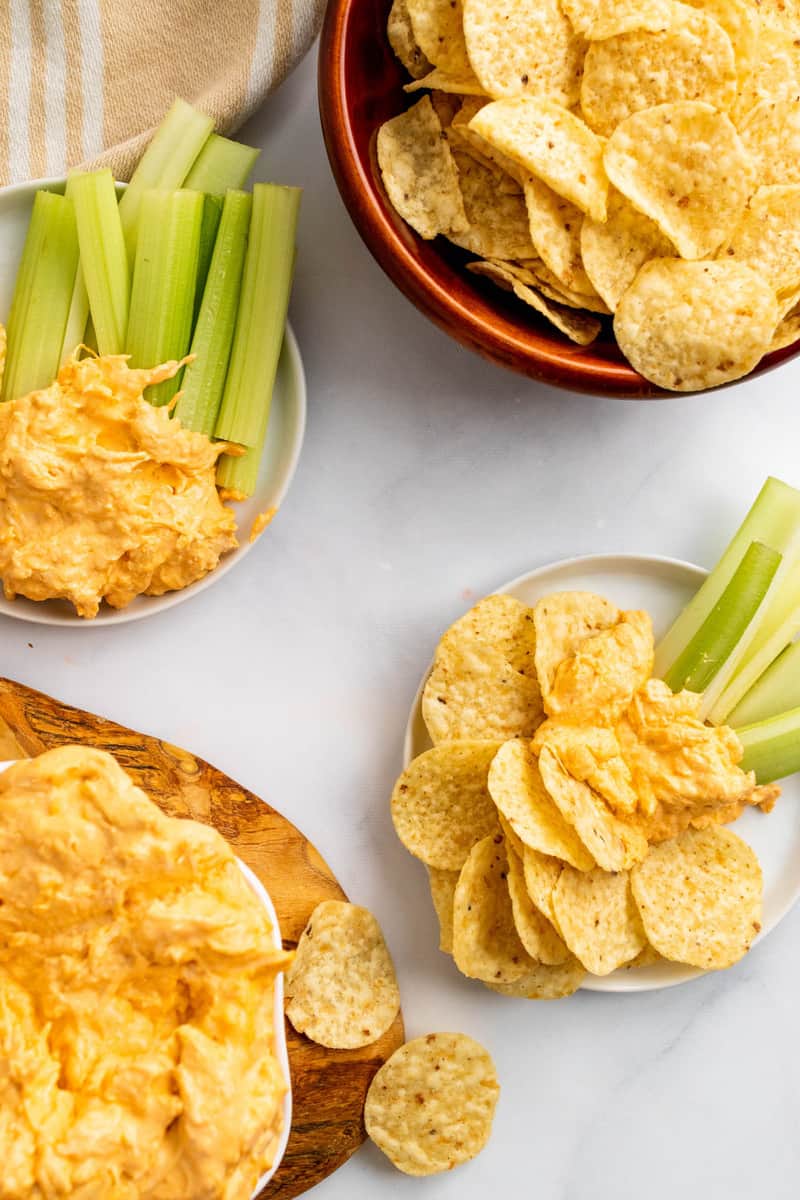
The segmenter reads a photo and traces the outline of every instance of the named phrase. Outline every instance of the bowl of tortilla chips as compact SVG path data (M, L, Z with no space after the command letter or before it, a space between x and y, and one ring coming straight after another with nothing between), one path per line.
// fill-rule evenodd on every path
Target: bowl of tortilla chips
M708 390L775 367L795 355L800 335L800 39L800 17L778 0L514 0L330 0L319 56L320 109L328 154L341 194L364 241L385 271L416 306L461 344L534 379L585 393L635 398Z

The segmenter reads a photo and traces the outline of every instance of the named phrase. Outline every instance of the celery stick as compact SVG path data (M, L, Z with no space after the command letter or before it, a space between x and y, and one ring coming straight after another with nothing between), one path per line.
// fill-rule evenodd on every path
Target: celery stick
M238 190L244 187L260 154L260 150L212 133L201 150L183 184L186 188L214 194L222 194L228 190Z
M262 446L266 433L273 385L283 338L295 257L295 235L301 189L257 183L254 188L252 213L240 304L226 385L216 429L216 436L251 447Z
M223 200L221 196L206 194L204 198L203 214L201 224L200 240L194 318L196 323L206 283L222 213Z
M109 169L86 173L77 173L71 176L68 185L75 207L82 270L89 299L89 304L100 354L114 355L124 353L127 328L130 293L130 281L127 255L113 175Z
M744 749L744 756L740 765L746 771L754 771L759 784L766 784L800 771L800 706L771 719L737 729L737 735Z
M78 261L78 242L73 203L64 196L41 191L36 194L17 279L8 324L8 340L2 399L13 399L50 384L57 373L74 287Z
M800 631L800 604L761 646L756 656L749 656L738 667L709 710L709 717L716 725L726 721L732 711L749 692L770 666L789 645Z
M698 692L706 690L741 639L762 604L781 561L781 554L760 542L752 542L725 589L692 639L665 676L665 681L674 692L684 688Z
M780 480L770 477L765 483L749 512L714 569L694 597L684 609L656 649L654 673L664 679L676 660L685 650L711 612L739 566L746 550L753 541L761 541L783 554L800 525L800 492Z
M170 191L152 190L144 192L141 205L139 236L133 280L126 347L133 367L153 367L165 361L183 358L189 347L195 293L203 202L202 194L188 190ZM170 402L181 383L176 376L146 390L146 397L152 404L161 405Z
M796 707L800 708L800 640L786 647L728 716L727 723L736 728L766 720Z
M157 129L133 174L129 184L118 205L131 266L135 263L140 208L144 192L156 188L171 190L180 188L213 129L213 120L199 112L182 99L177 98Z
M79 261L76 274L68 317L60 357L60 365L64 364L75 352L78 347L85 342L87 323L89 316L89 299L83 272Z
M226 489L231 492L234 498L247 498L255 492L264 440L268 424L264 422L264 437L261 442L247 449L243 455L237 456L225 454L221 456L218 463L216 480L218 487Z
M195 359L185 369L182 392L176 405L175 414L187 428L212 436L223 393L235 328L253 198L245 192L229 190L226 195L221 220L190 350Z

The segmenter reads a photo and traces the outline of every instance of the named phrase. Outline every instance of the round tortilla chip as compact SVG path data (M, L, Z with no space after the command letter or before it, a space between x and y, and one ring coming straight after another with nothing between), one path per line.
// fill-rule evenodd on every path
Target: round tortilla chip
M610 180L638 210L651 218L672 242L684 259L699 259L714 253L730 236L754 187L754 176L750 156L728 116L700 100L659 105L634 114L617 126L604 149L604 166Z
M658 31L667 27L672 17L673 0L562 0L562 6L578 32L590 41L601 40L634 31L643 30Z
M474 846L461 871L454 898L453 929L453 958L459 970L468 977L490 982L511 983L521 978L530 971L533 961L525 949L517 932L507 880L508 868L505 840L502 833L485 838Z
M800 99L794 96L790 98L763 101L754 108L743 122L740 129L742 141L754 164L757 182L761 185L800 183Z
M530 238L540 258L566 289L593 294L594 288L584 268L581 253L581 229L584 219L583 213L569 201L560 196L542 181L531 176L525 183L524 192L529 222Z
M557 923L552 898L553 891L565 864L561 859L545 854L526 846L523 853L523 864L526 889L531 900L557 930Z
M534 1000L550 1000L564 998L574 993L580 986L586 974L585 970L576 958L570 955L563 964L552 966L537 962L524 977L510 984L485 983L491 990L510 997Z
M387 24L387 35L391 48L398 59L414 79L419 79L428 74L432 66L425 56L418 44L413 32L407 0L393 0Z
M740 83L746 79L752 70L761 49L761 33L758 9L746 0L683 0L683 3L701 10L718 22L730 39L733 48L737 72Z
M745 955L761 927L763 879L760 866L754 850L727 828L715 825L700 830L688 830L672 840L653 847L647 859L632 870L631 885L649 943L665 958L704 969L722 969L732 965Z
M654 222L636 209L613 187L609 193L607 222L601 223L585 217L581 230L581 251L583 263L588 277L611 311L615 311L623 294L632 283L643 264L655 257L668 257L675 252L671 243Z
M720 259L732 258L749 266L770 283L780 298L796 291L800 283L800 184L763 186L754 193L727 245L719 254Z
M523 196L519 191L512 192L500 190L497 169L489 168L474 157L470 149L454 148L453 152L465 213L469 224L466 230L448 233L449 239L467 251L486 257L511 258L524 257L535 253L530 239L527 211Z
M511 740L500 747L489 768L488 783L489 791L499 812L523 844L546 855L553 856L570 863L580 870L589 870L595 865L594 860L571 825L567 822L545 788L539 769L538 761L527 744L520 740Z
M584 119L599 135L610 136L621 122L634 113L661 104L678 101L703 100L722 111L730 109L736 99L737 85L736 61L729 37L718 23L704 12L675 4L670 27L658 32L633 32L591 43L586 56L581 92L581 106Z
M508 867L507 882L512 905L513 918L520 939L524 947L533 960L548 965L559 965L565 962L569 956L567 948L554 927L534 904L530 898L527 891L522 860L507 839L506 848Z
M792 311L780 321L772 337L769 348L769 353L793 345L800 337L800 312Z
M499 830L495 806L488 791L487 778L490 763L499 746L499 742L462 740L442 743L416 757L396 781L391 800L392 818L398 837L410 852L429 866L445 870L460 870L475 843Z
M800 91L800 48L794 38L784 32L763 27L759 32L749 71L741 81L738 98L730 114L735 124L740 128L754 108L765 100L774 101L796 97Z
M674 259L653 259L645 265L619 303L614 322L614 331L621 349L635 370L658 386L675 391L692 391L713 387L748 374L768 350L778 319L778 308L774 291L763 278L745 265L732 259L709 262L684 262Z
M614 874L597 869L587 872L580 872L565 866L553 891L553 904L559 929L569 949L591 974L605 976L635 958L646 944L646 937L631 890L629 875L625 871Z
M504 594L493 594L482 599L450 626L440 640L438 655L442 648L457 647L464 643L477 643L497 649L515 670L535 679L535 632L532 609L514 597Z
M605 220L608 181L603 164L603 143L579 117L551 99L526 96L495 101L483 107L471 120L470 127L529 173L544 181L557 193L597 220Z
M377 920L368 910L345 902L324 901L315 908L301 936L295 957L285 977L285 1012L294 1029L320 1045L337 1049L356 1048L374 1043L389 1029L399 1012L400 996L393 963Z
M494 1063L486 1050L466 1035L454 1033L435 1033L414 1039L398 1049L376 1073L367 1094L364 1112L366 1130L370 1138L398 1169L409 1175L424 1176L451 1169L475 1157L489 1140L499 1089Z
M409 15L415 40L430 63L452 75L462 75L471 71L463 30L463 10L461 0L407 0Z
M464 34L470 62L485 91L496 98L529 94L549 97L568 107L578 100L584 53L583 41L576 34L557 0L464 0Z
M421 708L424 721L433 743L468 738L502 741L518 736L531 737L542 720L541 694L536 680L513 669L501 652L490 646L466 643L458 645L441 646L424 689Z
M453 912L455 889L461 872L452 870L445 870L427 867L431 894L440 929L439 949L444 953L452 954L453 938Z

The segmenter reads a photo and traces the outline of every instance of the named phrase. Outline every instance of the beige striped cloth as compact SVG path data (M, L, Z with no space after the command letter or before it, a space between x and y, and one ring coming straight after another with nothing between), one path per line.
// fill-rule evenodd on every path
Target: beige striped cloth
M213 116L219 132L232 132L259 106L310 46L321 20L325 0L0 0L0 184L63 175L71 165L100 162L113 168L118 178L127 179L147 140L177 94Z

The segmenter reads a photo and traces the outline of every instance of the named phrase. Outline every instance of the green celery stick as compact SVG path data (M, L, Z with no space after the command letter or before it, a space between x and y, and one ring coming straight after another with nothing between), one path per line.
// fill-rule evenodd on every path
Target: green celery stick
M182 391L174 413L186 428L213 435L224 388L235 328L252 205L252 196L242 191L229 190L226 195L219 228L190 350L195 360L185 368Z
M759 784L767 784L800 771L800 706L771 719L737 729L737 735L744 749L744 755L740 765L744 771L754 771Z
M748 548L727 586L692 639L665 676L665 681L674 692L684 688L698 692L706 690L741 639L762 604L781 562L782 554L760 542L753 542Z
M196 283L203 204L202 194L186 190L170 191L153 190L144 192L141 204L139 234L128 325L127 346L131 366L151 368L168 360L179 359L186 354L190 342ZM146 398L156 405L168 404L181 384L178 376L147 389Z
M135 262L140 208L144 192L156 188L171 190L181 188L190 170L212 131L213 120L195 109L182 99L177 98L155 132L132 176L129 185L118 203L131 267Z
M217 195L205 194L201 228L194 318L196 322L201 304L213 253L223 207L223 198Z
M183 183L183 187L213 194L222 194L228 190L243 189L261 151L212 132Z
M256 183L253 192L252 215L239 310L227 379L215 436L250 447L262 446L266 434L272 393L284 332L295 258L295 236L301 189Z
M16 282L8 325L8 344L2 396L4 400L13 399L49 385L57 374L73 293L78 262L78 240L73 203L64 196L40 190L36 195Z
M83 272L79 261L76 274L68 317L59 361L61 365L71 357L79 346L85 343L87 324L89 317L89 299Z
M800 640L786 647L761 676L727 718L729 724L735 728L768 720L794 708L800 708Z
M70 177L68 186L75 208L82 271L89 299L89 305L100 354L118 355L124 352L130 299L130 276L126 248L113 175L109 169L86 173L76 173Z

